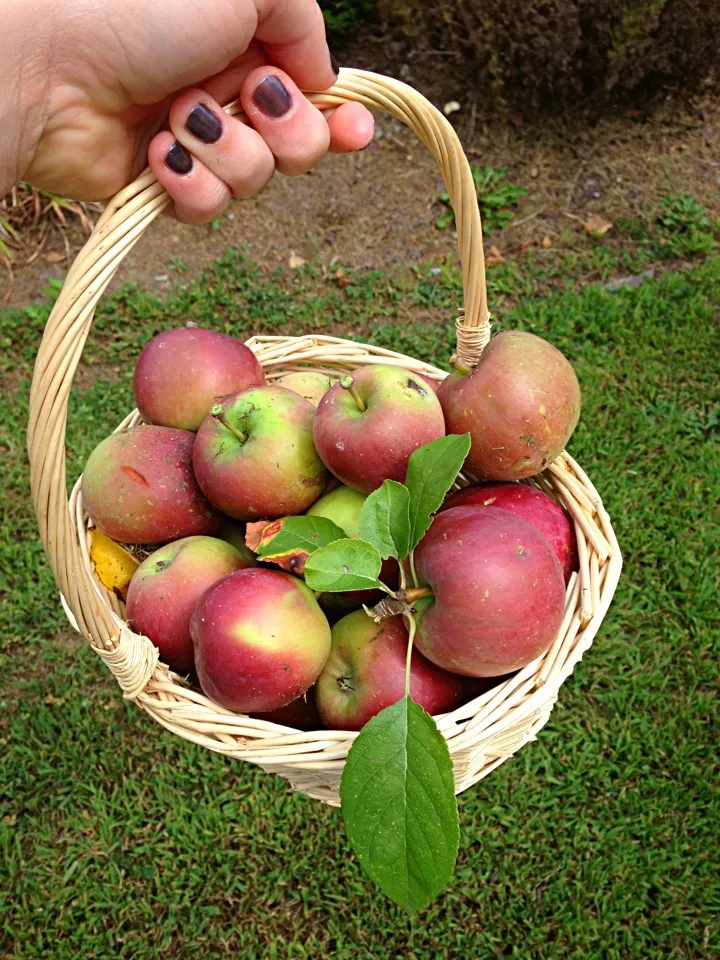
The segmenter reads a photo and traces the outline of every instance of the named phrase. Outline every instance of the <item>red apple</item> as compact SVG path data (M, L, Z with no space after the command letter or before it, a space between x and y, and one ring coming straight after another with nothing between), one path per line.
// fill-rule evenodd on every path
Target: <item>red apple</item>
M452 385L440 396L448 433L471 433L471 449L466 461L466 468L480 479L499 480L518 480L538 474L561 453L579 420L581 400L579 384L574 370L562 353L544 339L523 331L505 331L494 336L484 351L475 369Z
M560 563L566 584L578 564L576 538L573 525L567 512L550 496L537 488L519 483L486 483L467 487L451 496L441 509L475 505L483 507L499 507L525 519L546 536Z
M276 386L266 385L229 396L214 406L198 432L193 452L193 464L198 483L209 500L231 517L246 521L264 519L269 520L302 513L321 495L327 483L328 474L313 445L312 427L315 410L311 403L292 391Z
M224 396L265 382L263 371L253 352L241 342L230 336L208 329L184 327L164 331L153 338L142 351L134 372L134 389L137 406L144 420L150 423L196 431L216 400Z
M315 687L311 687L305 694L285 706L268 712L251 714L254 717L303 731L318 730L322 728L322 721L318 712L314 692Z
M115 540L126 543L154 544L192 535L213 534L219 529L222 517L204 497L194 477L192 466L192 451L195 438L191 432L164 427L141 425L112 435L98 445L88 459L82 478L82 491L84 507L99 529Z
M319 403L314 423L313 434L317 450L326 466L346 485L367 494L381 486L385 478L404 482L409 457L416 449L444 435L445 429L441 407L433 391L415 374L395 366L372 365L356 370L353 377L345 377L328 391Z
M149 638L159 650L162 661L179 673L187 675L193 668L193 647L190 635L190 621L199 598L212 584L234 571L248 566L243 555L228 543L212 537L194 536L175 541L162 547L147 558L136 571L129 586L126 604L128 622L133 630Z
M470 676L489 677L511 673L529 663L549 648L560 627L564 610L565 588L561 567L546 537L525 520L501 508L483 509L472 506L451 508L438 514L415 552L415 566L420 583L426 585L431 595L414 601L417 612L416 645L427 658L444 669Z
M438 386L436 391L438 399L444 412L446 399L450 392L458 381L462 378L463 374L457 371L451 371Z
M364 611L358 610L344 617L332 628L332 646L330 655L315 687L318 710L325 726L331 729L358 730L373 716L404 697L408 633L402 617L393 617L376 624ZM410 696L430 714L446 713L459 705L464 690L462 679L431 664L415 649L411 659Z
M230 710L242 712L265 712L285 706L304 694L317 679L327 659L330 649L330 627L312 592L303 582L288 574L263 568L236 571L213 585L199 600L191 621L191 634L195 649L195 665L201 687L208 697Z

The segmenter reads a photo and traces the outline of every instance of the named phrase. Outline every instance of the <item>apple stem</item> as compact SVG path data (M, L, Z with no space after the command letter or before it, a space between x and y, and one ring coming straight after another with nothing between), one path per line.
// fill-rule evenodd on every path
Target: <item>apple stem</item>
M365 412L367 408L365 404L357 391L353 377L349 375L345 375L340 379L340 384L343 389L348 391L353 398L360 412Z
M230 422L221 404L218 403L213 405L210 411L211 415L216 419L238 439L243 444L247 442L248 438L247 434L233 426Z
M433 590L429 587L414 587L402 591L402 597L407 603L411 604L417 600L429 596L433 596Z

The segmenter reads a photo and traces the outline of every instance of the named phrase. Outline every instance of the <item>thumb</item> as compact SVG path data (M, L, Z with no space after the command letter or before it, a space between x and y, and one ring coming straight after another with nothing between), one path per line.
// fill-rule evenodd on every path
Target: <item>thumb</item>
M255 0L258 18L255 36L263 44L272 63L288 73L302 91L321 91L331 86L337 78L337 72L327 45L323 15L316 0Z

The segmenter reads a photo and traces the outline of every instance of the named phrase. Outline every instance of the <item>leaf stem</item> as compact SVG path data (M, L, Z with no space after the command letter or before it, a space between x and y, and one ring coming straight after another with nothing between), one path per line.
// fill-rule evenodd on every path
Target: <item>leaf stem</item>
M409 613L404 616L408 622L408 644L406 660L405 685L405 695L407 698L410 694L410 679L411 661L414 638L416 630L416 624L415 617Z
M350 393L354 400L360 412L365 412L367 408L366 405L360 396L355 386L355 382L352 376L348 375L344 375L340 380L340 384L342 388Z
M210 411L211 415L225 427L243 444L247 442L248 438L247 434L232 425L229 420L221 404L217 403L212 406Z
M416 588L418 585L418 580L415 568L414 555L414 550L412 550L409 555L409 560L410 568L413 584Z

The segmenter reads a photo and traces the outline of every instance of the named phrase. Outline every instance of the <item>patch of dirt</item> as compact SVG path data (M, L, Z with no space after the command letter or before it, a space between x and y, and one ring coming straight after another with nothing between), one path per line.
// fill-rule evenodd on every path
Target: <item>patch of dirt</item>
M187 227L161 216L125 259L112 282L113 288L130 280L161 293L177 275L171 268L172 258L188 263L190 278L228 247L247 246L253 258L269 267L288 264L292 253L328 266L338 262L351 267L380 268L455 253L454 231L436 229L435 222L444 208L437 201L443 185L434 161L408 130L389 116L378 116L376 139L368 150L352 156L329 156L311 174L293 180L278 175L260 197L237 203L221 219L219 229ZM649 218L664 192L690 193L717 209L720 178L720 105L709 98L683 102L668 101L651 115L630 114L603 119L593 124L548 119L530 127L511 123L490 127L483 120L479 102L456 90L461 110L452 117L471 163L507 166L509 180L528 189L510 226L486 240L486 247L496 246L505 257L516 255L526 246L548 237L553 246L567 244L583 235L583 222L595 212L613 221L628 217ZM69 263L38 262L18 271L7 302L24 305L40 297L50 278L63 278ZM442 106L435 90L424 88L419 68L400 65L398 73ZM85 240L80 229L67 235L73 256Z

